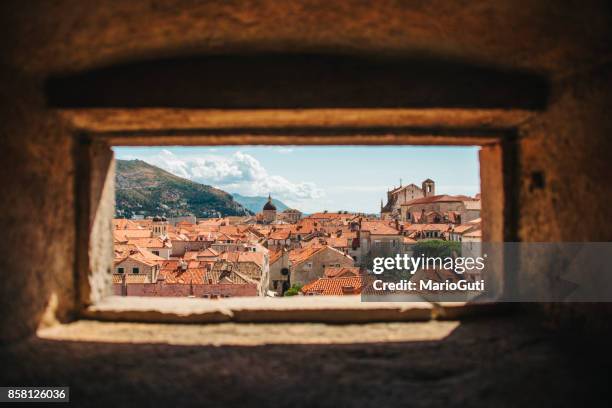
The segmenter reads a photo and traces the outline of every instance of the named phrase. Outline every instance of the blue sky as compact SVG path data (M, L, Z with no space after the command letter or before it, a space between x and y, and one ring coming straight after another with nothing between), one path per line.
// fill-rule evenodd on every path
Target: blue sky
M386 197L387 189L399 185L401 177L403 184L415 183L420 186L422 180L430 178L436 181L436 194L458 194L475 195L480 189L478 147L400 146L233 146L208 147L114 147L117 159L140 159L160 167L179 176L220 188L228 192L246 195L265 195L269 193L289 205L305 212L346 210L364 212L378 212L381 199Z

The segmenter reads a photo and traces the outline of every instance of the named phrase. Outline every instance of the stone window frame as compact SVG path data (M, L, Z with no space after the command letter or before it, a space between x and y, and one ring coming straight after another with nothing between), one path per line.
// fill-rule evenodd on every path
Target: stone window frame
M482 129L469 126L459 132L455 129L446 136L444 127L431 133L412 132L403 128L389 127L387 137L382 137L379 131L368 135L368 128L354 126L340 130L340 136L330 135L336 127L315 131L298 127L294 129L274 123L265 132L252 135L242 127L216 134L214 129L175 131L167 137L158 131L125 129L101 130L90 129L78 133L76 155L79 172L86 177L77 183L77 231L78 241L76 273L79 305L78 313L83 317L105 320L123 320L181 322L241 321L248 322L271 321L311 321L355 323L369 321L420 320L426 308L428 317L435 315L455 316L459 313L471 313L475 305L378 305L370 303L356 303L352 300L305 297L298 302L275 299L279 304L270 306L270 300L262 298L248 299L231 298L214 300L214 304L203 306L192 305L193 301L207 303L208 299L180 299L146 298L146 307L141 299L120 298L109 296L112 261L112 232L109 227L114 211L114 160L111 147L119 145L379 145L460 145L480 146L481 193L484 200L482 214L484 239L495 242L516 240L516 210L513 199L517 181L516 164L517 132L515 128L490 129L483 133ZM81 116L83 112L67 112L63 114ZM113 112L108 112L106 121L113 117ZM505 273L502 280L513 279ZM257 117L262 112L250 112ZM498 291L503 298L503 286ZM504 273L501 266L496 273ZM339 117L346 112L335 112Z
M517 241L519 176L518 145L520 127L546 109L550 99L550 82L542 73L503 69L497 66L403 52L354 53L328 50L323 53L309 52L302 54L279 52L203 55L182 53L162 59L129 56L83 71L53 75L44 80L45 102L74 133L75 193L75 314L92 318L144 319L143 310L160 319L189 321L193 311L185 309L185 300L156 299L108 299L113 259L111 221L114 214L114 160L110 146L117 145L447 145L480 145L483 242ZM231 319L245 321L296 319L350 322L406 318L406 305L393 304L393 313L379 304L351 304L346 300L321 297L316 304L297 299L287 302L248 301L236 299L220 299L207 318ZM503 269L504 259L497 259L495 271L498 295L505 296L506 287L516 287L516 272ZM417 315L426 307L420 304L413 307ZM209 310L198 301L197 310ZM196 315L193 320L201 321L202 313ZM431 304L426 314L431 317Z

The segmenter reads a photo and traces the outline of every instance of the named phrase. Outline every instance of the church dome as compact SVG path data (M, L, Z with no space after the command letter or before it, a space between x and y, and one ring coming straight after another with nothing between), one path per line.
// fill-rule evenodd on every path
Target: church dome
M268 200L264 206L263 205L263 210L266 211L266 210L271 211L276 211L277 209L273 203L272 202L271 196L269 196Z

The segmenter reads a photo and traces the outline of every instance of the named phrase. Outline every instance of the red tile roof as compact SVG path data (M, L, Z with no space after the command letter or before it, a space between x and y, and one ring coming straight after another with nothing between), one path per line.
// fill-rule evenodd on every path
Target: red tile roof
M356 276L360 275L360 271L359 267L326 267L324 273L325 277L330 278L349 276Z
M292 265L297 265L305 261L311 257L318 252L322 250L328 246L325 246L312 245L304 248L297 248L289 252L289 260Z
M130 239L141 238L148 238L152 235L150 230L146 229L123 229L121 230L113 230L113 237L116 242L126 242Z
M149 248L168 248L171 246L170 243L163 240L158 237L144 238L139 238L141 237L136 238L128 237L128 244L132 244L136 245L140 247Z
M113 219L113 229L115 230L136 229L140 229L140 227L138 224L131 220L125 219Z
M370 283L372 277L365 275L331 278L320 278L302 287L301 292L305 295L322 295L326 296L339 295L353 295L360 294L363 289Z
M325 219L329 220L334 219L351 219L356 217L356 214L352 213L346 213L348 214L341 213L325 212L321 213L314 213L305 218L306 219Z
M277 261L279 259L280 259L283 253L283 250L281 249L277 250L270 250L269 253L269 263L270 265Z
M130 250L117 256L114 261L114 265L117 265L123 262L129 258L146 265L151 266L162 263L165 259L158 256L154 254L143 248L137 247L139 246L134 246L134 249L130 249Z
M261 252L254 252L242 251L240 252L225 252L220 254L219 258L233 262L250 262L254 263L258 266L263 269L265 260L265 254Z
M361 231L369 231L373 235L398 235L400 231L390 226L387 222L383 221L362 221L361 226Z
M289 239L289 238L291 234L291 230L288 228L284 229L278 229L274 231L272 231L268 237L269 239L276 240L284 240Z
M481 238L482 236L482 230L478 229L477 230L471 231L463 235L464 237L471 238Z
M472 229L476 228L476 226L472 224L462 224L454 227L453 226L452 232L460 234L462 234Z

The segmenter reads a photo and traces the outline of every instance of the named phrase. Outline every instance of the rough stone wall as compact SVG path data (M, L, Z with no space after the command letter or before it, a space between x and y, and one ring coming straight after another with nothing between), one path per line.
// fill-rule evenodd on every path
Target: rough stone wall
M0 162L0 224L5 242L11 244L0 246L0 341L8 341L20 338L31 333L42 323L50 323L56 319L65 320L70 317L75 300L73 272L74 266L75 219L74 214L74 175L73 146L69 131L57 117L44 110L44 104L40 91L40 82L35 78L25 77L19 72L1 67L0 77L4 78L0 90L0 151L2 155Z
M112 221L115 211L115 166L114 155L111 149L105 142L95 142L88 148L91 159L90 178L91 184L89 189L90 193L89 197L89 221L90 229L89 242L85 242L82 251L88 251L88 265L83 265L82 267L79 289L80 304L89 305L98 301L110 294L114 257L114 247L112 231Z
M609 225L612 215L612 125L610 118L612 73L608 64L594 70L566 78L555 85L552 103L546 113L521 128L520 153L520 172L519 239L525 242L612 242L612 230ZM612 308L609 304L549 304L540 305L551 319L552 324L569 326L573 329L610 330L609 318ZM519 285L538 281L546 283L546 278L555 278L557 270L547 269L547 265L525 265L521 270L537 272L540 276L534 276L524 273L520 276Z
M0 37L0 104L0 146L3 156L0 165L0 224L7 240L24 251L9 250L6 244L0 252L0 320L0 340L9 340L31 334L42 319L68 318L74 304L73 279L75 233L74 170L72 133L54 112L45 108L42 84L45 77L124 62L191 54L279 52L318 52L378 56L437 56L480 64L493 64L510 69L528 69L553 79L553 94L546 112L521 129L518 231L519 239L538 241L565 240L610 240L611 197L610 180L610 78L609 67L600 63L610 60L610 10L605 1L558 2L542 1L485 1L469 7L460 2L437 1L414 3L383 1L368 3L353 1L261 2L256 5L246 2L155 2L144 0L116 3L61 0L53 2L4 1L0 6L0 24L8 33ZM500 237L500 221L496 218L494 239ZM56 312L44 314L49 303Z
M520 151L520 199L519 236L522 241L541 241L545 242L564 241L574 242L589 241L612 241L612 229L608 226L612 216L612 146L612 122L609 117L612 104L612 73L610 65L604 65L595 70L564 79L555 85L551 104L547 112L525 125L521 130Z

